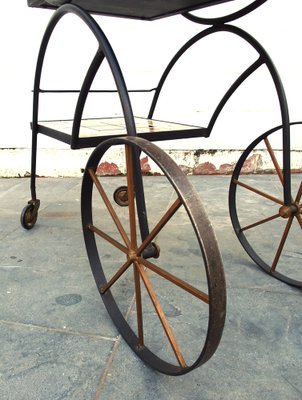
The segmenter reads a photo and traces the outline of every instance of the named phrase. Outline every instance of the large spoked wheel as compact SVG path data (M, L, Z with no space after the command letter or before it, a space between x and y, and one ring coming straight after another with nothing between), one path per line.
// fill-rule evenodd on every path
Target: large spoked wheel
M163 373L174 375L184 374L204 363L214 354L221 339L225 318L226 298L224 274L220 255L214 233L196 192L186 177L168 155L152 143L138 137L110 139L97 147L87 163L82 186L82 218L84 237L92 271L98 288L107 309L115 325L132 350L147 364ZM116 164L118 159L122 160L118 167L122 175L114 177L98 176L104 161L109 162L110 154ZM146 158L157 167L157 176L141 177L138 156ZM127 186L128 207L117 205L112 195L119 186ZM147 206L143 208L140 202L144 202Z
M231 180L229 197L230 215L235 232L245 250L254 261L267 273L284 282L302 288L301 248L302 210L301 195L302 197L301 165L296 165L295 152L292 152L292 168L291 172L292 192L292 202L290 206L285 206L283 198L283 190L284 178L283 173L282 150L282 127L277 127L257 138L244 152L237 163ZM291 140L295 141L297 135L292 134L297 130L301 130L301 123L292 123ZM262 171L267 172L260 175L256 174L260 165ZM293 148L298 149L294 144Z

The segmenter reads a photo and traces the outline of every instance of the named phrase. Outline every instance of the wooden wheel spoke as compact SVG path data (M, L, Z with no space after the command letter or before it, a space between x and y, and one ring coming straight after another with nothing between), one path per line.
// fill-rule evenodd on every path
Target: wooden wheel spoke
M206 303L209 304L209 296L205 293L194 287L183 280L170 273L147 260L144 259L140 259L140 262L146 267L172 283L183 289L192 295L196 297Z
M181 352L171 327L162 308L157 296L143 267L138 261L136 264L145 286L158 316L166 334L171 346L174 353L179 363L182 368L186 368L187 365Z
M152 241L159 233L164 227L167 223L172 217L182 204L180 199L178 197L173 204L172 204L164 215L160 220L155 226L139 247L136 254L140 255L144 250Z
M238 185L257 194L274 202L278 204L282 205L284 204L283 200L277 198L268 194L242 182L236 179L233 179L233 183Z
M100 287L100 290L101 294L104 294L122 275L129 267L132 263L133 261L130 259L128 259L119 269L109 281L104 285Z
M274 272L276 268L281 255L283 249L291 227L293 219L293 216L289 218L284 231L279 245L274 259L271 268L271 272Z
M98 228L91 224L88 227L88 229L92 231L107 241L115 247L122 251L123 253L128 254L128 249L113 238Z
M265 223L280 217L279 213L274 215L258 221L252 224L246 226L240 229L241 233L242 232L246 230L250 229Z
M277 160L275 154L267 137L264 140L265 144L270 155L272 161L276 170L278 176L282 184L283 186L284 184L284 179L282 169L281 169Z
M130 245L130 242L126 232L125 231L114 209L105 192L105 191L96 175L91 167L88 171L91 177L107 208L107 209L111 216L124 242L129 249Z

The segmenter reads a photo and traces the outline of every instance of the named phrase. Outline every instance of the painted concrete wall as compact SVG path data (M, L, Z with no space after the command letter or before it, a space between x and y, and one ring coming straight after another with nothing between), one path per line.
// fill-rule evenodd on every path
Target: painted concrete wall
M1 158L0 175L25 175L30 166L30 146L31 94L37 52L41 38L52 11L27 8L26 0L1 3L0 28L1 39L0 88L2 116L0 138ZM255 54L246 44L229 34L218 34L197 45L186 55L170 77L155 115L156 118L188 123L206 125L221 96L242 70L255 59ZM134 21L104 17L96 17L111 42L119 60L129 89L152 88L156 85L164 67L182 44L200 30L201 26L188 21L179 16L152 22ZM265 68L261 68L254 76L245 83L229 102L216 124L211 138L160 143L163 148L177 151L203 149L227 150L223 156L244 148L256 137L280 122L280 112L273 85ZM301 0L269 0L262 7L235 23L257 38L268 51L278 69L284 85L290 109L291 120L302 120L301 98L302 94L302 57L300 49L302 26L300 22L302 7ZM71 15L61 22L53 38L46 58L42 84L43 89L78 89L95 48L95 42L81 22ZM64 151L66 170L60 173L72 174L67 167L75 162L77 174L83 165L89 151L82 151L76 156L61 143L41 136L39 146L49 157L40 156L41 174L55 174L52 161ZM65 95L43 95L41 102L41 119L72 118L76 97ZM103 95L92 95L85 110L86 116L104 116L120 114L119 102L111 95L104 99ZM146 116L152 96L136 95L132 97L135 115ZM111 88L111 78L105 67L95 83L95 88ZM295 151L302 148L302 135L296 129L294 141ZM220 14L226 5L204 11L204 15ZM246 0L237 0L226 8L251 3ZM217 161L217 167L225 162Z

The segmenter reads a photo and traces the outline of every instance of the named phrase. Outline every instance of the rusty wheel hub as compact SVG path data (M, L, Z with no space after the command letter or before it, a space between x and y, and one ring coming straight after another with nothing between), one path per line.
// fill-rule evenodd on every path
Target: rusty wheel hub
M298 203L294 203L289 206L283 205L279 210L279 214L281 217L286 219L292 216L294 216L300 214L302 210L299 204Z

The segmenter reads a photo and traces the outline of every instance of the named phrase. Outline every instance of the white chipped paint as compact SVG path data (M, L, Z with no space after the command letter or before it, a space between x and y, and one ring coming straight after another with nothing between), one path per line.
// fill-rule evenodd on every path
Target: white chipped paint
M37 164L37 173L39 176L52 177L80 177L92 150L78 150L74 151L65 149L39 149ZM183 150L170 150L166 152L179 166L186 167L191 174L198 165L205 163L210 163L214 165L218 173L222 165L227 164L234 166L243 152L239 150L214 150L209 151ZM1 165L0 166L0 177L24 177L29 175L30 167L30 149L12 149L10 150L0 150ZM118 147L115 149L111 149L102 161L106 161L110 163L114 162L121 171L124 172L124 155ZM255 150L254 154L258 155L262 160L257 166L257 172L267 171L273 169L272 163L266 152L262 150ZM292 168L302 170L302 150L291 152ZM148 157L148 163L151 168L151 173L159 173L160 171L156 164ZM282 160L282 151L276 151L276 156L281 166Z

